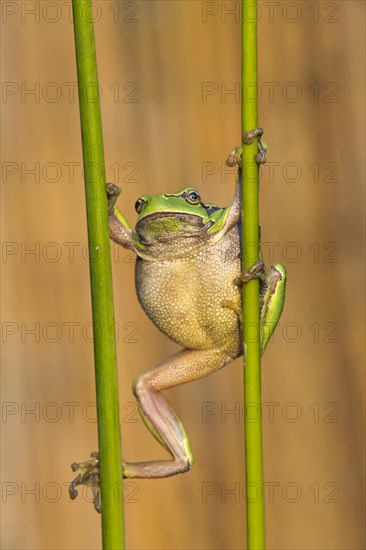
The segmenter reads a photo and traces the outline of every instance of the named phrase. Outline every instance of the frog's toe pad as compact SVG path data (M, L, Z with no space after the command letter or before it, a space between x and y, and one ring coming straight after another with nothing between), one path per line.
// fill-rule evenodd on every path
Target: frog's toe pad
M119 188L116 184L109 182L107 182L106 185L106 191L108 196L113 196L117 195L118 196L121 192L121 188Z
M245 132L242 137L243 143L248 145L252 143L257 136L258 140L258 152L254 157L257 164L264 164L266 161L266 145L261 139L262 134L263 136L264 130L259 127L252 130Z
M242 147L238 146L237 146L230 152L226 161L226 165L230 167L233 167L237 165L241 167Z
M234 285L240 286L244 283L248 282L253 279L262 279L264 275L265 271L263 260L259 259L255 264L240 274L240 277L234 279Z
M100 513L101 511L100 485L99 480L99 452L91 452L91 460L78 463L74 463L70 466L74 472L80 471L75 479L71 483L69 487L69 494L71 499L73 500L79 495L76 486L83 485L91 489L93 494L93 501L96 511Z

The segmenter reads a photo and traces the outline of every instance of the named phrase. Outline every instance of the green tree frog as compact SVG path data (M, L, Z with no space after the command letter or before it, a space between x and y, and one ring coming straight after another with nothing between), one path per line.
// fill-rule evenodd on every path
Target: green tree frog
M190 186L172 193L153 195L142 195L136 202L135 206L138 216L134 232L115 204L121 189L108 182L107 190L110 236L113 241L136 253L135 285L139 302L150 319L162 332L183 348L154 368L137 377L133 384L133 391L143 420L149 430L171 455L171 460L136 462L123 462L124 478L158 478L171 476L189 470L194 463L186 429L162 391L204 377L220 369L243 354L241 323L241 283L256 277L260 279L261 349L263 353L281 315L285 296L286 270L281 264L275 264L266 271L261 260L245 273L241 273L241 189L240 148L235 148L227 162L239 165L236 187L232 204L224 208L203 201L198 190ZM77 484L92 486L95 506L100 512L100 503L97 453L92 453L92 460L72 465L73 470L81 471L70 487L70 496L75 499ZM264 162L265 151L259 138L259 153L256 157L256 162ZM246 134L247 142L263 133L259 128Z

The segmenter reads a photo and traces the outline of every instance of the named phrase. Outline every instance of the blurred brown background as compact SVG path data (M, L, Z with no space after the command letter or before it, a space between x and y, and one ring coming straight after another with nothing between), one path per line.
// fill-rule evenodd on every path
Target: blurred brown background
M261 2L259 27L260 119L269 148L269 163L263 168L261 183L261 216L263 251L266 262L281 261L287 266L289 279L286 305L279 329L263 360L263 415L268 549L364 549L364 310L363 280L364 240L364 1L330 2ZM2 2L2 223L2 547L8 549L96 549L101 547L100 520L85 495L70 504L66 486L73 476L69 464L86 458L96 447L95 400L84 195L71 7L69 2ZM234 173L221 165L230 149L240 141L240 41L239 2L161 1L96 1L95 24L103 114L107 177L124 188L119 204L131 223L135 221L134 203L139 194L172 191L191 184L200 188L204 200L226 206L233 196ZM245 484L243 474L242 370L239 360L211 377L170 391L169 396L186 425L197 462L190 473L161 481L129 481L126 485L127 546L132 549L245 549ZM113 263L116 310L123 449L126 458L138 460L165 456L138 417L130 388L133 378L176 350L176 346L158 332L139 307L134 291L133 260L125 251L114 249Z

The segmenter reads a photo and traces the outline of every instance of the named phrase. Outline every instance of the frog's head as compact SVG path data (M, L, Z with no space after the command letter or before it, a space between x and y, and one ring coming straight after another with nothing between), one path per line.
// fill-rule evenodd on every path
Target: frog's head
M136 231L140 243L144 248L149 245L155 248L160 256L163 245L166 252L178 257L182 252L187 251L187 247L196 247L205 243L222 228L228 213L228 208L224 209L212 204L204 204L196 188L187 187L173 194L143 195L138 199L135 205L138 216L136 227Z

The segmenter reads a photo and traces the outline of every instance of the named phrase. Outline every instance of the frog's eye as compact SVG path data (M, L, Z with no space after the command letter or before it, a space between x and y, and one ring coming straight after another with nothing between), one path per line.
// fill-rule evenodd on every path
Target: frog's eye
M191 190L185 193L185 200L189 203L193 205L195 205L200 204L201 200L200 195L195 190Z
M146 200L140 198L136 201L135 205L135 209L138 214L141 212L143 206L146 202Z

